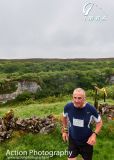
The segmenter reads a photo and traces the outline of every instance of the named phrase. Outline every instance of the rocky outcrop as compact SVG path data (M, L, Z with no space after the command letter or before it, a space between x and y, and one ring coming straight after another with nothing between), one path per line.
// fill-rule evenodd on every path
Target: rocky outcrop
M16 92L20 93L24 91L27 91L32 93L36 93L36 91L41 89L40 85L39 85L34 81L20 81L22 82L18 82L18 87L16 91Z
M110 84L114 84L114 75L111 75L109 79L108 80Z
M14 92L10 94L0 94L0 102L2 103L6 103L7 101L15 99L17 96L18 95L24 92L25 91L32 92L30 93L35 93L40 90L41 90L40 84L39 86L35 81L24 81L26 80L18 82L17 86L17 90Z

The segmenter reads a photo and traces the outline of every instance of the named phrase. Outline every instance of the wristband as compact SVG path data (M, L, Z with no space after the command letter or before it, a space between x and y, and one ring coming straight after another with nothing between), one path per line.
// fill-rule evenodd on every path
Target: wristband
M64 127L62 129L63 134L64 133L68 133L68 128Z
M94 130L93 132L93 134L94 132L97 137L98 135Z

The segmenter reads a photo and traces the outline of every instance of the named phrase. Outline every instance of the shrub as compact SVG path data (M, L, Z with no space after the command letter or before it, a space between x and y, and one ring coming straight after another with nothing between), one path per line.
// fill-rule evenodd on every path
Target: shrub
M27 100L31 98L33 98L33 94L29 92L25 91L27 92L22 92L24 93L20 94L16 97L16 101L23 101Z

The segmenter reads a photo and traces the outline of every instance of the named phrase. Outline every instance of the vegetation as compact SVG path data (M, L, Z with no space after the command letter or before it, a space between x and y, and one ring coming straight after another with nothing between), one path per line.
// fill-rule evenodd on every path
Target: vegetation
M68 59L64 60L60 59L29 59L27 60L1 60L0 63L0 93L7 93L5 92L12 93L17 87L17 81L21 81L25 80L30 81L35 81L41 86L42 90L37 92L35 96L36 99L49 96L59 96L60 94L64 95L71 94L72 90L77 87L82 87L86 89L86 90L91 89L93 89L93 87L96 83L99 87L102 87L108 85L110 76L114 73L114 60L112 59L100 59L96 60L82 59Z

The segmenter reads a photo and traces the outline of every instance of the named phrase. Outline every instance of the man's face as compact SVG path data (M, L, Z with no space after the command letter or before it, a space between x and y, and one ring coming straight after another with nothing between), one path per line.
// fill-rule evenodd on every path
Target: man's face
M83 92L75 92L73 95L73 101L76 106L76 107L81 108L82 108L85 102L85 94L84 96Z

